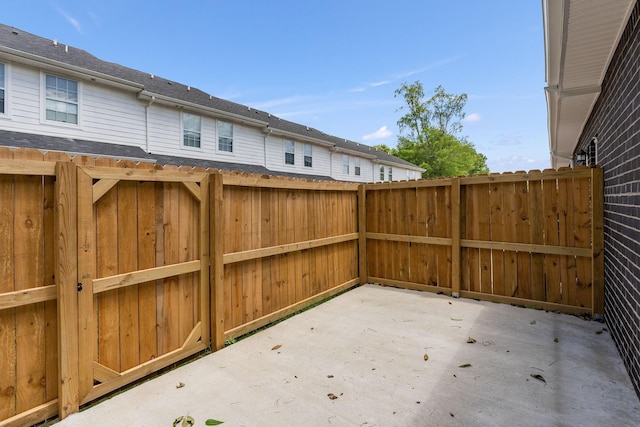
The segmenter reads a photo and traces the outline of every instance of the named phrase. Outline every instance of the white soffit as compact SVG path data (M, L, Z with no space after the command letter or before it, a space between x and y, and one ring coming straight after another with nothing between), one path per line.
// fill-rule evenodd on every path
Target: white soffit
M545 27L545 62L546 68L549 139L552 167L556 168L570 165L570 159L577 144L585 124L598 97L604 76L636 0L543 0L543 15Z

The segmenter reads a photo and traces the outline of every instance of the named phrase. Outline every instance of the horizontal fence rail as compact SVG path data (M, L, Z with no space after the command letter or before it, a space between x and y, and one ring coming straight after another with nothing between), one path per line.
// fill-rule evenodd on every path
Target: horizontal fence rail
M131 162L0 147L0 426L32 425L57 415L63 418L92 400L209 347L220 349L226 342L350 288L369 281L413 289L545 308L574 313L602 313L602 170L593 168L359 185L351 183L280 178Z

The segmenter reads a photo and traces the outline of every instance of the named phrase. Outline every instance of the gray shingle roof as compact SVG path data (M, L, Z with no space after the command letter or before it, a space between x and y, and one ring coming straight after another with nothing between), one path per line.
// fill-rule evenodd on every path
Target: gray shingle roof
M155 163L161 165L167 165L201 167L226 171L234 171L265 175L283 176L319 180L335 180L331 177L318 175L290 173L270 170L262 166L173 156L160 155L148 153L139 147L68 138L64 138L45 135L24 133L4 130L0 130L0 145L15 148L30 148L45 152L64 152L72 155L86 155L92 157L105 157Z
M381 161L416 169L415 165L366 145L329 135L307 126L279 118L266 112L216 97L208 94L198 89L111 62L104 61L83 50L52 41L6 25L0 24L0 45L11 49L116 78L133 83L144 88L147 92L219 110L250 119L257 120L267 123L269 128L280 130L304 137L312 138L333 144L338 150L342 149L360 153L366 156L374 156Z

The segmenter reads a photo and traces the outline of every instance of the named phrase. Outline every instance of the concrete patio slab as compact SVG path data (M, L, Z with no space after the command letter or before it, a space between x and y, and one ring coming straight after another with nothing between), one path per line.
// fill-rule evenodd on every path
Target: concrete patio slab
M462 426L488 425L505 426L599 426L604 425L631 426L640 424L640 403L605 325L568 315L367 284L212 354L116 396L60 422L56 426L170 426L178 416L189 415L195 419L195 426L204 426L207 419L224 420L224 426Z

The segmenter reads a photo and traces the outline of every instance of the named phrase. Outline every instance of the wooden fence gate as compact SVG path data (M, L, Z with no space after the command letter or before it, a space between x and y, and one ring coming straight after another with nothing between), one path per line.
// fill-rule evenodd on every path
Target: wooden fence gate
M77 168L78 268L78 308L79 402L83 404L161 368L207 348L210 336L209 287L209 173L96 167L85 166Z

